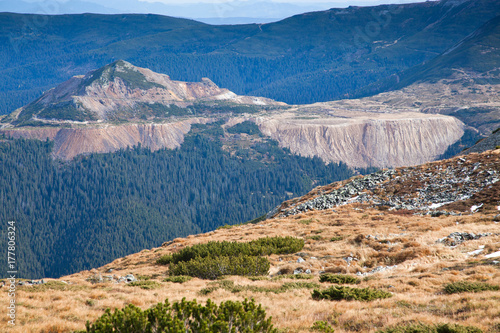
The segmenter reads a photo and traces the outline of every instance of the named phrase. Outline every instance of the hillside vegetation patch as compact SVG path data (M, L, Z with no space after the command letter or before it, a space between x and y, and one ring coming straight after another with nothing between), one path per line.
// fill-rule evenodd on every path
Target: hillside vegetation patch
M391 328L386 329L377 331L377 333L482 333L483 331L477 327L471 326L466 326L451 324L444 324L428 325L419 323L421 324L416 324L402 325Z
M267 237L248 242L244 242L212 241L207 243L190 246L185 248L178 252L171 255L163 256L157 260L157 264L176 264L180 262L187 262L193 259L198 258L245 255L250 256L258 256L276 254L288 254L300 251L304 245L304 240L288 236L282 237Z
M323 291L315 289L312 293L313 299L318 300L324 299L331 300L350 300L367 301L371 301L377 299L381 299L393 297L391 293L376 289L366 288L354 288L342 286L333 286Z
M271 323L271 318L266 318L266 313L261 305L256 305L253 300L240 302L226 301L218 305L209 300L204 305L198 304L196 300L188 301L184 300L170 304L168 299L163 303L159 303L144 311L138 307L131 304L122 309L117 309L112 314L110 309L93 323L87 322L85 332L99 333L118 332L132 332L136 333L157 332L181 333L190 332L194 333L209 332L246 332L273 333L277 332Z
M486 283L480 282L458 281L460 282L455 282L445 285L444 290L447 294L450 294L466 292L472 292L493 291L498 291L500 288L498 285L493 285Z
M299 251L304 247L304 240L292 237L278 237L267 237L248 242L227 242L229 241L218 242L214 241L187 247L176 253L160 257L157 261L157 264L165 265L170 264L170 274L175 276L182 275L190 276L205 279L215 279L224 275L257 276L267 274L270 268L270 263L268 259L261 256L275 254L287 254Z
M336 274L326 273L328 274L324 274L320 275L320 282L326 282L340 284L358 284L362 281L359 278L353 277L349 275L341 274Z

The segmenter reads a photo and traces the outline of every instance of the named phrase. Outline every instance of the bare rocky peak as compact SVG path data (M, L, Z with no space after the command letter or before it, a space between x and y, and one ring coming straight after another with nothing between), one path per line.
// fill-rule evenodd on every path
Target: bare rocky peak
M195 103L212 101L251 105L285 105L285 104L261 97L239 96L229 90L219 87L208 78L204 78L199 82L186 82L172 80L168 75L156 73L148 69L137 67L123 60L119 60L82 76L76 76L48 91L37 100L23 108L18 117L18 123L34 120L39 121L71 121L88 122L146 118L154 116L168 117L174 114L178 115L183 112L189 115L187 108ZM184 108L184 112L177 109Z

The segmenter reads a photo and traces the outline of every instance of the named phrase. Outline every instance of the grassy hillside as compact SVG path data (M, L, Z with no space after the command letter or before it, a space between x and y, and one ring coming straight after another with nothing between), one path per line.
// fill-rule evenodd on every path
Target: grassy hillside
M298 15L279 22L261 25L213 26L192 21L152 15L81 15L39 16L2 13L0 22L0 114L5 114L35 99L43 91L77 74L82 74L118 59L124 59L140 66L171 75L174 80L197 81L202 77L208 77L221 87L230 89L236 93L263 96L290 103L305 103L329 100L356 95L358 90L380 79L433 58L443 52L499 13L500 4L495 0L457 1L445 0L416 4L369 7L353 7Z
M320 327L329 327L337 333L441 332L458 333L497 332L499 327L498 306L500 269L494 258L488 259L483 255L498 250L500 235L493 235L463 242L454 248L435 241L456 232L488 233L497 226L493 220L496 210L461 216L418 216L406 211L382 211L361 206L343 206L333 210L314 211L286 218L271 219L255 224L247 224L177 239L161 247L149 249L118 259L92 271L85 271L40 285L17 287L23 303L16 314L22 319L11 332L42 331L71 332L84 329L87 320L93 323L110 307L112 313L131 304L145 310L168 298L170 303L195 300L204 305L209 298L216 304L228 301L242 301L253 298L272 317L271 322L280 332L308 333L313 332L332 332ZM156 264L157 259L172 253L182 253L182 249L212 241L250 242L268 236L289 236L305 240L305 246L299 253L266 255L271 263L270 275L256 277L228 276L216 281L168 275L168 266ZM366 300L322 300L313 298L314 289L323 292L334 288L344 290L372 290L376 293L392 294L389 298ZM108 277L128 275L133 274L139 281L127 284L107 281ZM485 250L478 256L470 256L466 254L483 245ZM312 274L292 274L295 269L311 270ZM106 280L101 283L91 283L100 275ZM0 301L7 301L7 293L0 293ZM0 323L6 325L8 317L4 315ZM450 327L437 330L433 325L444 326ZM358 259L347 263L347 257ZM318 275L325 270L329 275Z

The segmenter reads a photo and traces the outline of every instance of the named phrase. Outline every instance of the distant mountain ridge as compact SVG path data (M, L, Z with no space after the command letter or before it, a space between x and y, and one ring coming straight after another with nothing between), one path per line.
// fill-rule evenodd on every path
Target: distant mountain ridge
M0 113L8 113L38 97L41 92L71 77L105 65L119 59L125 59L141 67L168 74L175 80L197 82L203 77L209 77L213 82L238 94L262 96L292 104L301 104L359 96L367 85L433 58L450 48L482 25L500 13L500 4L495 0L463 1L442 0L414 4L343 8L297 15L278 22L263 25L213 26L193 21L153 15L66 15L45 17L0 13Z
M53 15L90 13L103 14L148 13L187 18L205 17L215 19L236 19L267 18L280 19L305 12L329 9L327 4L311 2L294 3L278 2L262 0L257 2L235 1L220 3L211 3L207 2L193 3L193 1L186 3L169 4L158 1L143 1L135 0L107 1L103 3L96 0L73 0L59 1L50 7L42 0L29 2L18 0L14 2L7 0L0 0L0 12L31 13L42 13ZM245 23L254 23L257 21L250 21Z

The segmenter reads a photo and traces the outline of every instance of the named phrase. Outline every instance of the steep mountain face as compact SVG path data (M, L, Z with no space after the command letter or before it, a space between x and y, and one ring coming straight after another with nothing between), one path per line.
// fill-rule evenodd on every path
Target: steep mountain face
M464 132L464 126L462 122L452 117L407 112L384 114L372 112L343 112L337 109L315 106L316 112L318 107L325 113L320 116L311 117L312 112L305 107L299 108L298 113L272 117L265 117L256 119L263 133L278 141L293 152L305 156L318 156L327 162L344 162L351 166L368 167L379 167L413 165L434 160L444 153L447 147L460 139ZM309 118L297 116L297 114L309 114Z
M78 155L93 153L106 153L140 145L155 151L161 148L166 148L171 149L178 148L184 140L184 136L190 131L192 124L202 124L212 121L208 118L191 118L183 121L161 124L129 124L117 126L107 125L95 127L81 128L39 128L12 130L6 130L2 131L6 136L14 138L25 138L43 140L49 139L54 141L54 147L52 153L54 157L67 160L73 158Z
M126 59L137 65L170 75L177 80L198 82L201 77L209 77L217 84L239 94L263 96L289 103L302 104L356 96L361 89L369 84L433 58L450 48L499 13L500 5L497 0L441 0L412 4L354 7L302 14L275 23L260 25L212 26L193 21L152 15L95 15L91 14L51 16L0 14L0 114L6 114L30 102L46 90L74 75L81 74L119 59Z

